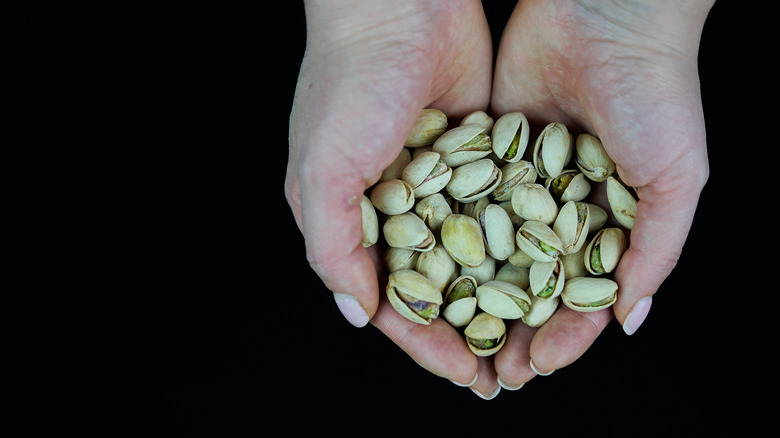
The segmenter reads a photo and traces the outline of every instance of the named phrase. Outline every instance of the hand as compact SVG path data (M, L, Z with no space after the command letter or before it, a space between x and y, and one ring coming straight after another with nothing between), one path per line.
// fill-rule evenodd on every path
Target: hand
M312 1L305 2L307 25L307 46L297 85L290 125L290 153L284 190L298 226L305 238L307 256L311 266L332 292L342 313L354 326L364 326L369 320L421 365L433 373L463 384L473 382L479 364L457 332L440 318L430 326L420 326L398 315L379 290L377 270L381 269L381 257L374 248L364 249L361 244L362 230L359 202L364 191L378 180L382 170L396 158L422 109L428 107L440 109L452 118L462 116L474 110L487 108L490 95L492 60L491 40L481 3L475 0L439 2L364 0Z
M494 365L502 386L515 389L539 373L545 374L569 364L583 354L611 319L613 312L627 334L632 334L647 316L654 293L676 264L691 224L700 192L708 177L705 132L698 81L697 60L699 37L712 1L688 2L591 2L526 0L519 2L504 31L498 53L491 103L496 115L519 109L538 124L556 120L598 136L616 163L619 176L626 184L637 188L639 200L629 246L614 275L619 285L618 299L613 308L593 313L578 313L563 307L538 331L518 322L511 325L505 347L495 355Z

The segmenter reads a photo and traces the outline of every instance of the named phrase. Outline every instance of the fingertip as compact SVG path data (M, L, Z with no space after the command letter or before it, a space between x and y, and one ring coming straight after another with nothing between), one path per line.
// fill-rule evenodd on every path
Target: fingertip
M647 296L636 302L626 318L625 319L622 325L624 331L628 336L633 335L645 320L650 310L652 303L652 296Z
M368 324L370 318L358 301L354 296L346 294L333 292L333 296L336 303L343 316L355 327L361 328Z

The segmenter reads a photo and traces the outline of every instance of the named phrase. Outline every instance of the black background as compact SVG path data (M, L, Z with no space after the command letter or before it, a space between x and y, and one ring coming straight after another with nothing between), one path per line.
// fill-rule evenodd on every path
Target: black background
M305 41L305 21L301 1L244 9L210 6L162 10L149 7L31 11L13 16L8 54L10 107L7 132L17 134L4 145L4 216L12 220L4 232L6 259L0 301L0 430L73 430L109 433L144 431L150 435L229 430L231 436L283 430L368 434L375 433L570 433L632 435L678 432L695 435L753 422L741 414L752 398L745 390L765 390L767 368L764 349L754 347L762 333L756 312L776 289L766 272L779 262L769 237L779 221L762 219L756 201L772 199L771 186L762 182L761 164L770 157L775 109L765 109L775 88L767 13L740 2L718 2L710 14L701 40L700 73L711 169L683 255L657 295L646 323L629 338L614 320L582 358L570 366L487 401L423 370L375 328L355 329L344 320L327 291L305 262L304 245L283 195L289 113ZM496 38L515 2L484 1ZM744 256L746 239L755 250Z

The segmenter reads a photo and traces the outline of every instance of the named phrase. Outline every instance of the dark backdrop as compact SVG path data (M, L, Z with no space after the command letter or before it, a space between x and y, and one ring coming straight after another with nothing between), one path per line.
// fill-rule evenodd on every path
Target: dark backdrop
M738 412L751 398L739 389L756 388L749 378L762 375L764 352L748 343L761 334L751 315L763 303L756 290L773 289L762 271L778 262L751 197L765 189L757 169L769 153L767 113L759 110L775 87L769 80L766 14L737 2L718 1L710 15L701 41L700 72L712 172L679 264L657 294L647 322L629 339L614 320L580 360L548 377L538 377L516 392L503 391L490 403L423 370L373 327L356 330L342 318L331 297L305 262L304 245L283 195L289 112L306 38L302 2L290 1L250 9L210 6L160 10L154 7L36 10L14 16L9 51L11 110L6 120L15 137L4 144L4 215L13 222L4 231L7 273L0 295L0 402L0 431L10 428L149 433L227 429L252 435L278 429L361 433L501 433L576 432L635 435L641 432L703 432L722 428L725 420L748 424ZM501 29L515 2L484 1L495 32Z

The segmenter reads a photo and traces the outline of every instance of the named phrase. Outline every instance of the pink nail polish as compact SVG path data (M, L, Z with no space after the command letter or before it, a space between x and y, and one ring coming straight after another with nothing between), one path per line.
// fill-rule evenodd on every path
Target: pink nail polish
M634 334L644 321L646 318L650 310L652 302L652 297L648 296L641 299L636 303L627 317L624 322L623 325L624 332L628 335Z
M334 298L339 309L345 318L354 326L359 328L365 326L369 321L368 316L355 297L346 294L334 293Z

